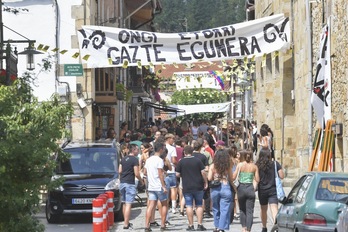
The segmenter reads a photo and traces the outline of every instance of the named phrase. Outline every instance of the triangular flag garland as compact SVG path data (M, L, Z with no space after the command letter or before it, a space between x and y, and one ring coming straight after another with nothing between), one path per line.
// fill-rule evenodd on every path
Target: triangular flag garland
M213 75L220 85L222 90L225 90L225 81L230 82L232 85L235 81L233 78L231 81L231 77L234 76L242 80L250 80L250 76L248 74L246 79L245 77L244 72L250 74L255 73L255 56L249 58L245 57L244 59L233 59L231 64L228 64L225 60L221 60L221 64L220 65L215 62L218 68L224 69L223 73L216 71L208 71ZM207 60L207 64L199 64L201 63L193 64L189 63L185 64L181 64L189 68L193 68L196 66L201 69L209 67L215 63L208 61ZM150 69L156 69L153 63L142 66L141 61L137 61L137 66L140 70L143 67L148 70ZM50 45L38 44L37 50L45 52L49 52ZM58 52L62 55L69 53L69 50L65 49L61 50L58 48L54 48L50 50L55 53ZM262 67L266 66L266 60L267 54L262 55L261 65ZM71 57L75 59L80 57L80 53L75 50ZM82 59L86 61L92 56L88 54L80 58ZM128 62L126 59L123 63L122 68L128 68ZM275 51L272 57L279 57L279 52ZM179 66L175 61L172 65L178 70ZM166 70L166 64L162 63L161 68ZM246 90L251 87L248 87L244 89L239 89L238 93ZM160 74L162 70L157 70L156 75ZM109 59L109 64L112 65L112 58ZM171 78L174 82L177 78L173 76L174 77ZM201 82L201 78L199 78L198 82ZM228 93L232 94L230 89ZM202 59L200 62L204 62ZM191 77L187 77L188 79Z

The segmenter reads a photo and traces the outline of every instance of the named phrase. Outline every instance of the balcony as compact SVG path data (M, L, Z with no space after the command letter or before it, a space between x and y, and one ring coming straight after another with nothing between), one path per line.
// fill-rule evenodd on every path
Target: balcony
M125 1L125 5L127 9L130 13L132 20L133 20L137 23L141 23L148 22L152 20L155 14L160 13L162 8L159 0L133 0L131 1Z

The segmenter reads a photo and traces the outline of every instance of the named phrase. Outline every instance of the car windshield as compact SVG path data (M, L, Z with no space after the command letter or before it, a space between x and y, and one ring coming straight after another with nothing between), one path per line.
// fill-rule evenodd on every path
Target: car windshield
M323 200L336 201L345 202L348 198L348 178L323 178L319 183L316 195L316 199L319 200Z
M113 173L118 172L118 161L116 152L109 148L76 148L72 149L68 149L64 151L71 155L69 160L60 162L58 167L57 174L84 174L89 173L87 174L100 173Z

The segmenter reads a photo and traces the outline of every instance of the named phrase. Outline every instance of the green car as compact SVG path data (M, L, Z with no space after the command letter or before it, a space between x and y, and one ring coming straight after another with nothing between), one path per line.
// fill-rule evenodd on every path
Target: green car
M299 179L290 192L280 208L277 215L275 224L271 231L320 232L324 232L336 231L336 223L340 212L345 203L348 199L348 174L344 173L316 172L308 172Z

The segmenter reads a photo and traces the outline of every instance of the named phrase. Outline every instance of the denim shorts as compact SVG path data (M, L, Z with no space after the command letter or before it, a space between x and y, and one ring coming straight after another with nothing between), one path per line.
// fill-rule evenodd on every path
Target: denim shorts
M125 203L133 203L135 199L136 193L136 186L132 184L124 183L120 183L120 193L122 198L122 202Z
M165 180L168 184L169 182L170 188L174 188L177 187L177 183L176 174L174 173L170 173L166 176Z
M159 200L162 202L168 199L168 193L164 193L162 189L161 191L148 191L148 200L156 201Z
M199 191L188 193L183 193L185 201L187 207L192 207L193 205L193 200L195 201L195 205L196 207L200 207L202 206L203 196L204 193L202 189L201 191Z

